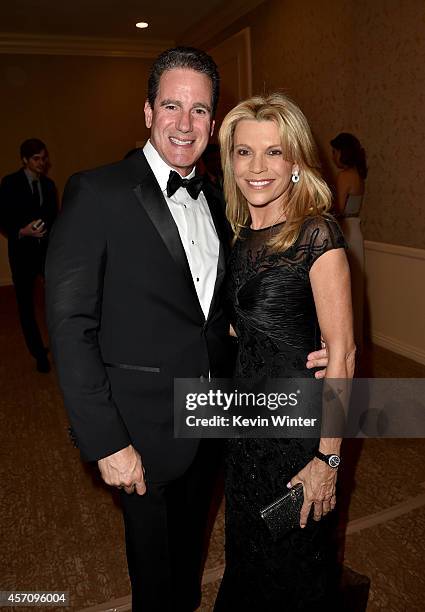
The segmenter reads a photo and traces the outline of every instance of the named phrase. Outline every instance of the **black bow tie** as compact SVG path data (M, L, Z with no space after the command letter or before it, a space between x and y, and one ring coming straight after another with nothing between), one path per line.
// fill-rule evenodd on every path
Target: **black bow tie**
M195 176L190 179L183 179L176 171L171 171L169 177L167 184L167 196L171 198L180 187L186 188L189 194L193 199L197 199L203 187L204 180L203 176Z

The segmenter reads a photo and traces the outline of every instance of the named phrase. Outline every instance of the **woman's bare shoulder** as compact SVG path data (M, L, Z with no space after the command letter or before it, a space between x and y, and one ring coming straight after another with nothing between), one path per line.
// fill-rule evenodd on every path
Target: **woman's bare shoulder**
M363 193L364 189L364 180L360 176L356 168L348 168L340 171L337 176L337 183L339 187L346 187L349 192L355 194L359 194Z

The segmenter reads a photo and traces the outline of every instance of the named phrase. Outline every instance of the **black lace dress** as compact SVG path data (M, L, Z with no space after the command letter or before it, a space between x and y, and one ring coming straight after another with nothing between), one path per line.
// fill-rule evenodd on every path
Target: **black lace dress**
M286 611L332 609L328 598L331 570L332 550L328 516L317 523L310 518L305 530L296 529L288 536L276 543L272 541L259 514L260 508L272 502L286 491L286 483L311 460L318 445L318 439L238 439L227 441L225 490L226 494L226 569L215 607L215 612ZM330 219L315 217L306 220L295 244L285 252L273 253L264 245L280 225L259 230L246 229L235 245L230 258L227 293L233 322L240 342L235 377L255 379L267 377L313 377L315 372L305 369L306 357L309 352L320 347L320 334L308 272L314 262L329 249L345 248L345 242L337 223Z

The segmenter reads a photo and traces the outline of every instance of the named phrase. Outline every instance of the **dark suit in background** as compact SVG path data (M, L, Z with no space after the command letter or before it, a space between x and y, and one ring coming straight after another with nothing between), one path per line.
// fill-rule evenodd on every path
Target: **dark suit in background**
M0 186L0 219L1 225L8 238L8 253L13 282L15 289L21 325L27 347L32 356L37 360L45 358L45 350L35 315L34 302L34 285L36 277L44 274L44 266L48 241L48 235L58 210L56 186L52 180L43 175L38 178L42 195L41 202L34 198L32 188L23 168L17 172L4 177ZM19 231L28 224L36 219L40 219L44 221L47 232L46 237L39 239L27 236L19 236Z

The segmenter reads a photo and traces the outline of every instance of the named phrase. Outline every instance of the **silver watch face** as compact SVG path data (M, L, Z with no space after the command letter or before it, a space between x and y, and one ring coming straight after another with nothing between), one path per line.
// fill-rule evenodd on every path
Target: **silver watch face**
M341 461L339 456L334 454L329 457L328 462L329 466L333 468L337 468L340 464Z

